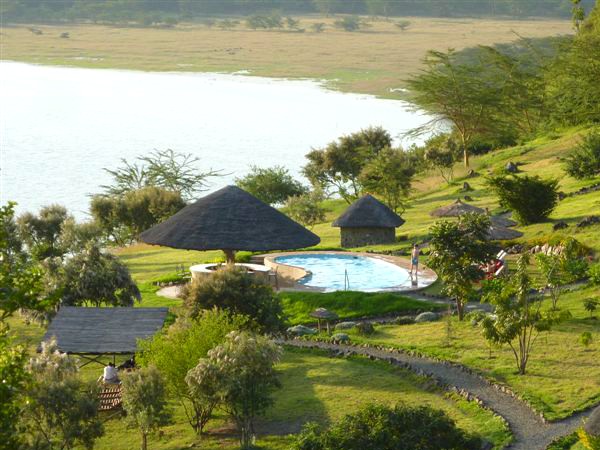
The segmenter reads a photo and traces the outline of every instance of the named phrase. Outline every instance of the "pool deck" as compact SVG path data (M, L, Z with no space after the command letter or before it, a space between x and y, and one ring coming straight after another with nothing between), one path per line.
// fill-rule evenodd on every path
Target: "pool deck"
M324 292L324 289L308 286L297 282L310 273L302 268L276 262L275 258L283 256L304 255L308 254L325 255L352 255L372 258L381 260L397 266L407 271L410 271L410 261L408 258L365 252L322 251L301 251L297 252L290 252L272 253L256 256L255 259L263 258L265 266L276 272L280 286L280 290L290 290L303 291ZM417 292L433 284L437 279L437 274L425 265L419 264L419 268L416 278L411 286L399 286L381 290L380 292Z

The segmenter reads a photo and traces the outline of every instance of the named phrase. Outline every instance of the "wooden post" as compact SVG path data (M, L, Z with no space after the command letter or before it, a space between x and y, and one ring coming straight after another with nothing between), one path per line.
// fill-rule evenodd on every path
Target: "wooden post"
M223 252L224 252L226 257L226 261L228 265L234 265L235 263L235 251L230 249L224 249Z

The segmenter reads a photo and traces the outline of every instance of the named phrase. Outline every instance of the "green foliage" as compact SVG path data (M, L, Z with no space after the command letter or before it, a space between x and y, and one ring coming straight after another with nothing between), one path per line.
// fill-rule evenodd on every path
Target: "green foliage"
M549 180L542 179L538 176L493 176L488 179L488 184L493 190L498 197L500 205L513 211L517 219L521 224L526 225L540 222L547 218L557 205L558 201L558 191L557 193L558 180L553 179Z
M336 141L330 143L323 149L314 149L306 155L308 162L303 168L303 172L315 189L319 189L326 193L338 194L349 203L355 200L361 195L363 188L359 180L360 174L364 167L385 148L390 148L392 143L390 134L380 127L375 128L371 127L349 135L344 135Z
M279 205L285 203L287 199L293 196L298 196L307 193L307 189L290 175L288 170L282 166L275 166L271 168L262 168L252 165L250 173L241 178L235 178L236 185L268 204L275 205Z
M588 450L600 450L600 436L593 436L587 432L582 428L577 431L577 434L583 446Z
M197 193L207 189L210 178L219 176L219 171L210 170L205 172L198 171L197 163L201 160L190 153L186 154L167 149L162 151L155 150L147 155L137 157L137 163L130 163L124 159L121 160L123 166L116 169L103 169L113 177L113 185L102 186L108 196L117 196L149 186L153 186L167 191L178 192L184 200L191 200Z
M150 432L157 430L162 426L168 423L170 418L170 414L167 408L167 399L165 385L157 368L153 366L149 366L132 372L125 373L122 378L122 395L123 407L127 414L126 419L131 425L137 427L141 436L141 450L147 450L147 438Z
M586 331L581 334L579 339L581 343L585 348L589 347L593 341L593 339L592 334L588 331Z
M209 276L201 280L194 281L184 294L184 302L192 318L198 317L203 310L216 308L247 316L261 332L276 332L284 329L284 317L281 302L274 292L271 286L262 281L250 276L241 269L234 266L220 269Z
M240 444L243 449L250 448L254 435L254 424L256 417L262 415L273 403L272 392L281 386L274 366L280 359L281 349L267 338L245 332L234 331L227 335L225 342L209 351L207 359L200 360L198 366L190 372L187 379L193 390L201 391L211 397L217 394L220 404L236 424L240 433Z
M86 384L78 377L77 361L65 354L59 352L55 340L42 343L41 353L30 360L28 368L31 377L26 391L27 401L23 406L21 419L27 444L33 448L59 449L71 449L77 446L92 450L95 440L103 434L103 426L98 415L97 390L94 384Z
M512 349L519 375L526 374L527 365L535 343L539 334L550 330L552 326L569 315L568 311L559 313L555 311L546 312L542 311L543 298L531 298L531 280L527 270L529 262L528 254L524 254L518 259L516 272L510 280L502 282L488 291L484 297L484 301L491 303L495 308L495 317L487 316L481 323L485 339L492 344L506 344Z
M591 318L593 318L596 311L600 305L600 300L592 298L588 298L583 300L584 309L588 312L589 312Z
M75 255L67 261L63 268L56 276L58 283L62 288L62 304L78 306L89 304L98 307L102 304L106 306L133 306L135 300L141 300L141 295L126 266L115 256L109 253L102 252L98 247L92 245L82 252Z
M359 177L359 181L366 190L381 197L386 205L395 212L403 212L405 208L404 205L410 191L412 180L415 173L415 168L411 156L400 149L383 148L375 157L368 161L361 171Z
M19 229L19 233L34 259L42 260L48 257L61 257L68 251L60 241L63 226L68 219L72 220L65 207L58 205L52 205L41 208L38 216L28 212L20 216L17 221Z
M283 28L283 20L280 14L274 12L270 16L256 15L251 16L246 19L246 24L248 28L255 29L262 29Z
M588 273L589 281L592 285L600 285L600 263L595 263L597 264L590 265L588 269Z
M493 248L486 237L490 225L489 218L483 215L467 214L459 217L457 221L438 221L430 229L430 256L428 262L429 266L434 269L445 285L444 289L447 295L455 299L460 321L464 316L464 306L474 295L473 283L481 280L483 274L479 266L491 260L493 255Z
M305 226L312 228L316 224L324 222L326 218L326 210L323 205L323 194L317 190L313 190L302 195L292 196L287 199L285 206L285 212L289 217Z
M140 350L138 360L141 365L157 367L165 381L169 394L177 399L184 407L187 419L192 427L197 433L201 434L206 423L210 418L214 405L205 402L202 391L195 391L189 388L186 382L186 376L191 369L196 366L199 360L206 357L209 350L222 342L228 333L245 327L247 323L247 318L216 309L202 311L196 319L181 318L165 331L138 343Z
M15 448L20 448L21 439L17 432L20 413L23 401L22 393L28 380L28 374L25 369L26 356L26 352L23 346L13 344L12 340L8 335L8 327L2 322L0 322L0 380L3 380L0 384L0 442L2 442L6 449Z
M582 141L576 147L567 157L565 161L565 171L570 175L578 179L591 178L600 176L600 127L596 127L583 137Z
M372 323L370 322L362 321L357 324L356 327L358 334L362 335L363 336L368 336L372 335L375 331L375 329Z
M425 159L429 165L438 171L444 180L448 183L453 180L453 168L458 159L456 143L446 135L442 134L429 139L426 144Z
M154 186L148 186L126 192L120 195L97 195L92 198L90 209L92 216L105 235L119 245L123 245L136 239L140 233L171 216L187 205L179 193Z
M359 30L363 24L359 16L346 16L334 22L335 27L342 29L348 32L353 32Z
M315 424L308 424L296 439L292 450L412 450L416 449L425 450L477 450L481 448L480 439L469 435L457 428L454 422L444 412L427 406L411 407L400 404L392 408L380 405L367 405L354 414L347 415L326 430L322 430Z
M570 278L564 269L564 258L560 255L547 255L539 252L535 257L543 282L542 289L547 289L550 294L552 302L552 308L557 311L558 307L558 301L562 292L562 287L570 281Z

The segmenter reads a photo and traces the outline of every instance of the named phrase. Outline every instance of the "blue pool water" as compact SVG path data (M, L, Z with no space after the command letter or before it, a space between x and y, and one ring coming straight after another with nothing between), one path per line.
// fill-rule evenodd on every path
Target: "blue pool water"
M298 282L309 286L319 288L329 291L343 290L347 287L344 282L346 272L349 285L348 290L363 291L377 291L389 289L411 287L409 272L402 268L388 262L379 259L363 256L336 254L305 254L275 257L275 262L303 268L311 273Z

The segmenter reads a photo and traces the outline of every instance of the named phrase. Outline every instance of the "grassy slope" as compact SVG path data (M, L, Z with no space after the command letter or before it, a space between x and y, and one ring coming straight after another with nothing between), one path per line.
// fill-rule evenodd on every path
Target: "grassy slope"
M426 404L445 410L464 429L481 434L500 448L510 440L510 434L499 419L476 405L459 398L447 397L425 379L387 364L367 360L363 358L343 359L333 359L321 353L287 349L279 366L283 387L276 395L276 402L258 428L262 436L258 443L261 447L274 450L287 448L291 440L290 433L296 433L306 421L317 421L324 424L335 420L369 402L391 404L402 402L415 405ZM151 439L150 447L156 449L188 449L196 440L191 429L187 424L182 408L173 402L173 423L163 429L162 437ZM106 435L95 445L96 449L125 450L139 446L139 435L133 430L127 429L125 423L117 418L105 423ZM223 414L219 413L216 419L210 426L210 437L199 446L207 449L228 448L237 448L237 442L231 426L225 422ZM25 344L33 352L44 330L35 325L26 326L20 319L10 319L10 325L19 342ZM93 364L82 368L82 376L89 380L95 380L102 370L99 366Z
M253 75L299 78L311 78L327 80L330 85L345 91L375 94L386 97L400 97L402 93L389 90L401 86L403 80L419 69L421 60L428 49L444 50L450 47L458 49L467 47L512 41L516 38L515 32L524 37L538 37L571 33L571 23L566 20L506 20L411 18L411 27L403 33L390 21L373 21L371 27L356 33L343 32L333 28L332 24L335 18L301 17L301 27L308 28L305 33L282 31L252 31L241 25L236 29L227 31L200 25L182 24L173 29L130 28L87 25L35 26L43 31L43 35L33 35L26 26L2 27L0 39L0 57L4 59L46 64L68 65L83 67L170 71L217 71L230 72L248 69ZM309 25L314 22L325 22L328 26L323 33L309 32ZM71 37L65 40L58 37L63 32L69 32Z

